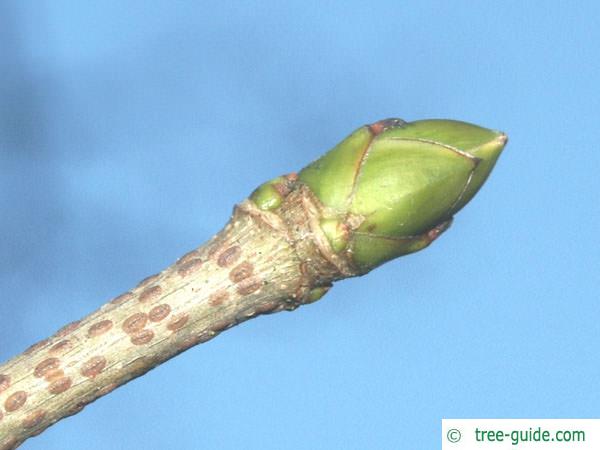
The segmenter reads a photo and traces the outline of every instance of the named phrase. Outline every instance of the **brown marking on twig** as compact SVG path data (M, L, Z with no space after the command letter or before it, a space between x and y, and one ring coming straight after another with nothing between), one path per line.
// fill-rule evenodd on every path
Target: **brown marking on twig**
M113 326L113 322L107 319L101 321L94 324L89 328L87 333L88 337L96 337L101 335L109 331Z
M86 361L81 367L80 372L84 377L90 378L94 378L102 372L106 366L107 362L105 357L101 356L94 356Z
M171 313L171 309L170 305L166 304L162 304L154 307L149 311L148 316L150 321L154 322L158 322L162 320L167 317Z
M145 313L139 312L132 315L126 319L123 323L122 328L127 334L131 334L137 332L141 330L145 327L148 320L148 315Z
M156 286L149 287L140 293L138 300L143 303L148 302L150 302L159 298L162 293L162 289L161 286L156 285Z

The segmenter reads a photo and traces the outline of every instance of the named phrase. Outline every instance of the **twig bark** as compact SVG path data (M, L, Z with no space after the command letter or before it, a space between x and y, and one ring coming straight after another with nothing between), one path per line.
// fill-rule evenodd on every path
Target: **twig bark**
M134 289L115 298L90 315L64 327L52 336L34 345L23 353L0 366L0 450L16 449L25 439L36 435L63 418L80 412L84 406L196 344L205 342L232 326L258 315L293 309L304 303L314 301L324 293L334 280L356 274L347 260L332 252L318 225L321 205L306 186L299 186L286 196L283 204L275 213L259 209L248 199L236 207L228 225L209 242L185 255L167 269L140 282Z

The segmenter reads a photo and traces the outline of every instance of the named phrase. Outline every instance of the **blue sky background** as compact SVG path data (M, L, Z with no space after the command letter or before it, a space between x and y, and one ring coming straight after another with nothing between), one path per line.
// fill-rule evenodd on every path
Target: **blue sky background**
M295 311L252 320L170 361L26 443L23 449L166 449L171 448L250 449L357 449L438 448L442 417L598 417L600 401L599 202L600 2L296 1L229 2L65 1L1 1L0 7L0 360L6 359L164 267L220 229L234 205L262 181L302 167L360 125L387 117L460 119L507 131L511 140L490 180L442 238L426 251L390 263L362 278L340 282L321 302Z

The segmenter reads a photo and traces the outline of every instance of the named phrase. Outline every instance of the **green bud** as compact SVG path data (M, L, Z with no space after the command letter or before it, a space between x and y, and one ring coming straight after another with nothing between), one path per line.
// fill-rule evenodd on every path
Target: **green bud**
M312 303L320 299L328 292L331 287L332 286L323 286L321 287L317 287L310 290L306 303Z
M348 242L348 228L340 219L334 218L332 219L328 218L320 220L320 226L329 241L333 251L337 253L347 248Z
M447 120L426 120L407 123L399 119L390 119L360 128L322 157L299 172L299 180L307 185L334 217L322 221L322 227L335 252L345 249L359 269L366 272L388 260L424 248L448 227L450 219L473 197L489 175L507 140L505 134L463 122ZM340 227L350 214L362 219L358 228L351 233Z
M278 177L265 183L260 186L250 195L250 199L262 210L273 210L277 208L282 204L284 196L284 192L282 192L281 186L286 186L287 180L285 177Z

